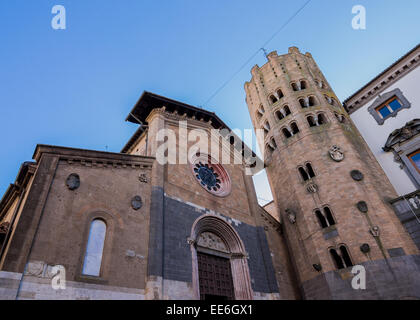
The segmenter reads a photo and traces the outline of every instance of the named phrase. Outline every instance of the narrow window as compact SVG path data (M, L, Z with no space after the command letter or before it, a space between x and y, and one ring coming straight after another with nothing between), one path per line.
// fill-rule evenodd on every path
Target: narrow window
M268 132L270 130L270 126L269 122L265 122L264 125L264 129Z
M291 83L291 84L293 91L299 91L299 89L296 83Z
M315 213L318 219L319 223L322 229L323 228L327 228L328 226L327 222L325 218L322 214L320 210L316 210Z
M301 88L299 89L303 90L307 88L307 86L306 81L303 81L303 79L300 83Z
M283 134L286 138L290 138L292 136L288 129L287 128L283 128L282 130Z
M279 111L275 111L277 112L275 113L278 119L278 120L282 120L284 117L281 111L277 110Z
M310 179L311 178L315 177L315 174L310 163L307 163L306 165L307 171L309 175Z
M340 250L342 259L346 267L354 266L351 260L351 259L346 247L343 244L341 247L340 245Z
M282 91L279 89L278 91L277 89L277 94L280 100L283 96L284 96Z
M307 119L307 121L310 127L312 127L316 126L316 124L314 120L313 116L308 116Z
M330 211L329 207L324 207L324 211L325 217L327 221L329 226L335 225L335 221L332 214L331 209Z
M84 259L84 263L83 267L82 274L86 275L95 276L100 276L101 265L106 231L106 225L104 221L100 219L96 219L91 222L86 252Z
M297 134L299 131L299 129L296 123L292 123L291 125L291 129L293 134Z
M329 251L332 257L334 262L337 269L341 269L345 268L345 267L341 258L335 249L330 249Z
M278 101L276 97L274 95L270 95L270 100L272 104L276 103Z
M318 125L321 125L326 123L327 122L325 117L324 114L322 114L322 113L318 115Z
M306 108L308 106L305 100L306 99L301 98L300 100L299 98L299 102L302 108Z
M286 104L284 107L284 112L286 116L291 114L291 112L288 106Z
M308 103L309 101L309 106L315 106L316 104L316 102L315 97L311 96L310 95L309 99Z
M310 178L309 177L307 173L303 167L299 167L298 170L303 180L306 181Z

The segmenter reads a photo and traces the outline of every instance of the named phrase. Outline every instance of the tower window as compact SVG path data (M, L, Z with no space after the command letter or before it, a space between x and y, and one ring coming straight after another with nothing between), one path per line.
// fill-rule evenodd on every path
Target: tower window
M274 95L270 95L270 97L269 98L271 103L273 104L277 102L278 100Z
M265 112L265 110L263 106L264 105L260 105L257 111L257 118L260 119L261 119Z
M313 116L308 116L307 119L307 121L310 127L313 127L317 126L317 125L315 121Z
M316 176L315 175L315 174L310 163L307 163L305 166L305 167L300 166L298 169L299 172L303 180L306 181Z
M309 177L311 178L315 177L315 174L310 163L307 163L306 166Z
M275 112L276 117L277 115L278 120L282 120L284 117L283 113L279 110Z
M282 130L283 134L285 137L286 138L290 138L292 135L290 132L287 128L283 128Z
M305 108L309 106L308 102L309 101L303 98L302 98L298 100L300 101L299 102L302 108Z
M286 104L283 109L286 116L290 114L291 114L291 112L288 106Z
M284 98L284 96L283 92L279 89L277 91L278 98L281 99L283 96Z
M316 101L315 97L311 96L308 98L308 105L310 106L314 106L316 105Z
M334 113L335 116L340 123L345 123L346 121L346 119L344 115L336 113Z
M318 114L318 125L321 125L326 123L327 122L324 114L323 113L319 113L321 114Z
M307 88L307 84L306 81L302 80L301 82L300 80L300 89L303 90Z
M322 228L326 228L330 226L335 225L335 221L332 214L331 210L327 206L322 209L317 209L315 210L315 214L321 227Z
M299 131L299 129L296 123L294 122L292 123L291 124L291 129L293 134L297 134Z
M88 241L85 254L83 267L82 272L83 275L96 276L100 276L101 265L105 239L106 233L106 225L104 221L100 219L96 219L91 222L89 234Z
M292 84L291 82L291 86L293 90L294 91L299 91L300 89L298 85L299 84L297 84L293 82Z
M306 171L303 167L299 167L298 170L303 180L306 181L310 178L309 177Z
M331 255L335 265L337 269L341 269L353 266L353 264L347 249L345 245L339 245L341 246L337 250L333 248L329 249L329 251Z

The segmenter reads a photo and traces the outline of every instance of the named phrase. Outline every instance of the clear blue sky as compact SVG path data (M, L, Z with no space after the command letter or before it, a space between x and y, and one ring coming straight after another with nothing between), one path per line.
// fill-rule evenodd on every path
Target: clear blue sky
M0 197L14 179L21 163L30 159L37 143L102 150L118 152L136 129L135 125L123 121L144 89L195 105L202 105L220 85L236 71L306 0L287 1L279 0L168 0L164 1L128 0L121 1L101 0L36 0L2 0L0 4L0 134L2 138L0 176ZM310 51L313 55L340 99L344 99L417 44L420 39L420 0L393 1L381 0L313 0L310 4L280 33L266 46L267 51L277 50L279 54L286 53L289 46L298 46L303 52ZM217 113L231 128L252 128L245 103L244 82L250 79L250 69L255 64L264 65L265 57L259 53L211 102L206 108ZM51 26L51 8L57 4L64 5L67 11L67 30L53 30ZM367 29L362 31L351 29L352 7L357 4L365 5L367 12ZM264 191L262 186L260 192L264 198Z

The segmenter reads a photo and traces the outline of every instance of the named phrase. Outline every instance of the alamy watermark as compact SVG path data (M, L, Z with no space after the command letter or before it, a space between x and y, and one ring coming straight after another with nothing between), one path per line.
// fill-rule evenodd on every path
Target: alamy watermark
M366 8L362 5L356 5L352 7L352 14L356 14L355 15L353 18L351 23L354 30L365 30L366 28Z
M54 30L65 30L66 28L66 10L64 6L62 5L56 5L52 7L51 13L55 15L52 19L51 21L51 25Z

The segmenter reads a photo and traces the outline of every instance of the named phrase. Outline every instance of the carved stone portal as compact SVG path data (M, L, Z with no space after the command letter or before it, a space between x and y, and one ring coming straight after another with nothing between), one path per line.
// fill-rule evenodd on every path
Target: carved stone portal
M211 249L218 251L229 253L229 251L222 239L213 233L209 232L205 232L201 233L198 239L197 244L199 246Z

